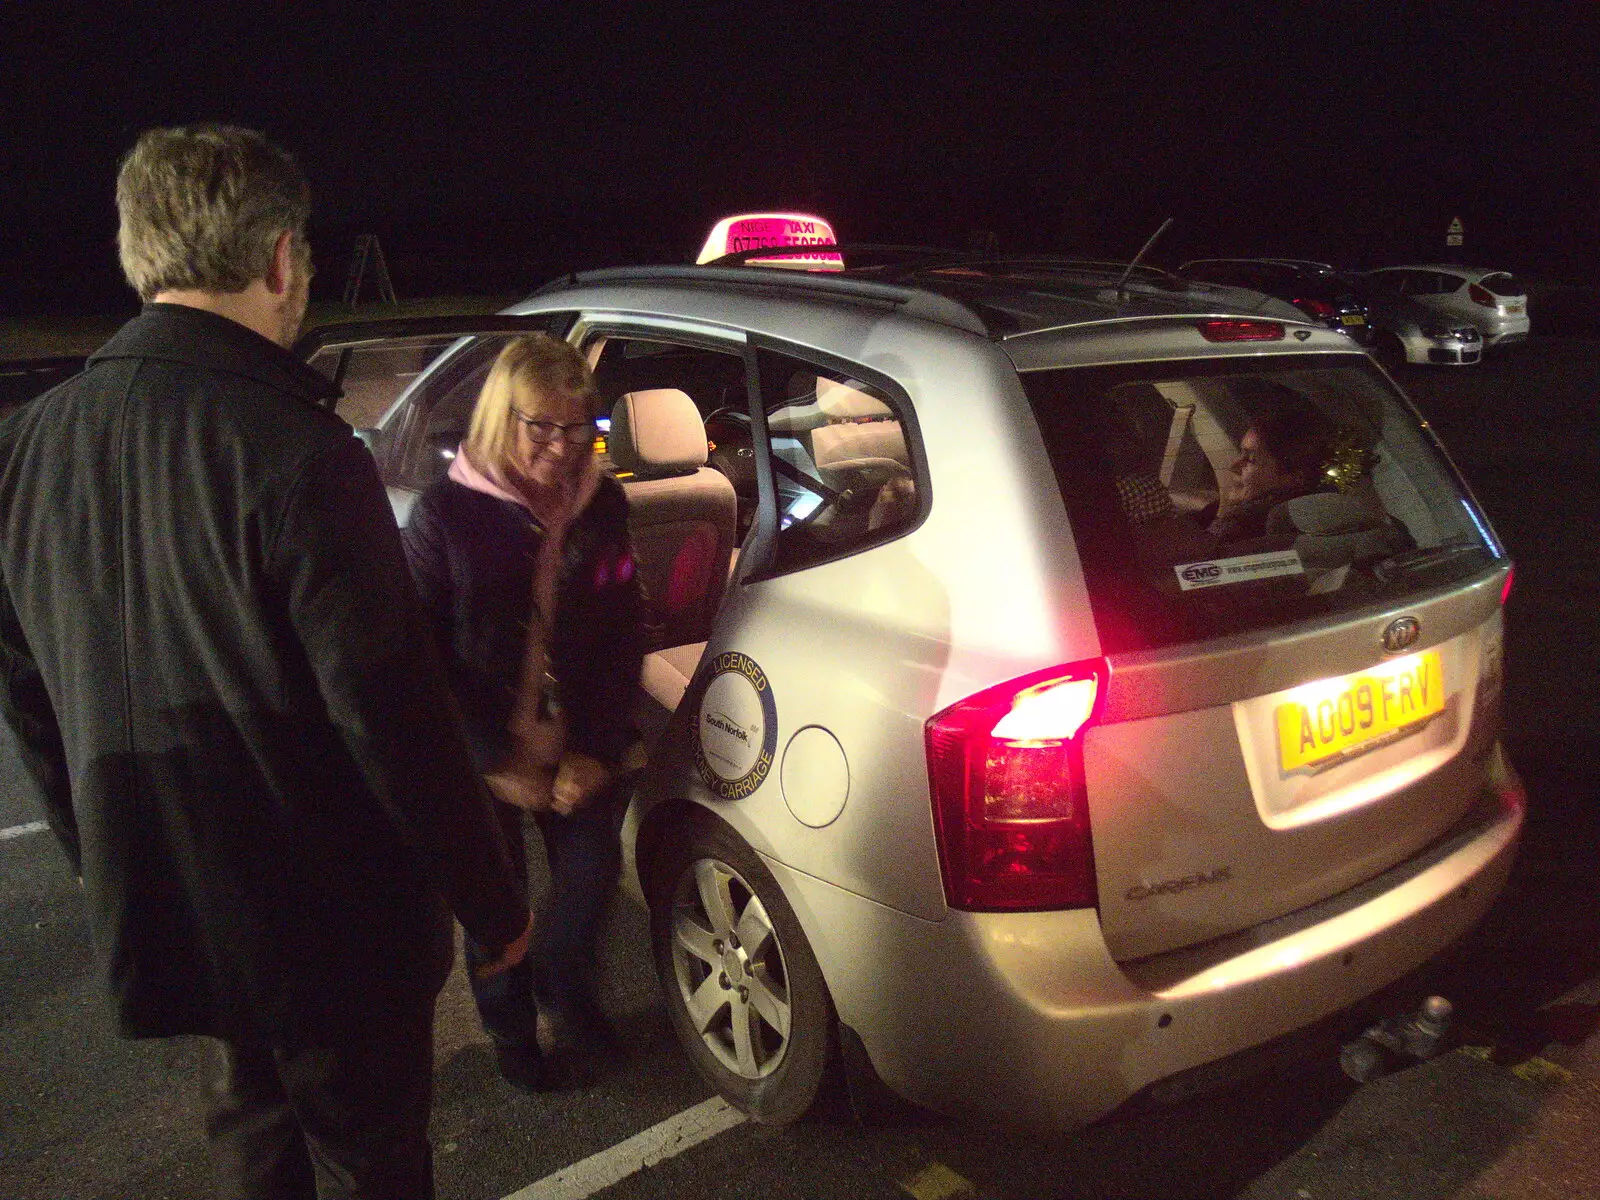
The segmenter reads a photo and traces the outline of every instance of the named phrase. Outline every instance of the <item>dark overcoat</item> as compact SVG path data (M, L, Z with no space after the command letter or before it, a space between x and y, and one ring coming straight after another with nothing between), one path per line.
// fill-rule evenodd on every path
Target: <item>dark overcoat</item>
M482 944L503 947L528 919L409 578L397 532L371 457L343 422L320 405L331 385L288 353L240 324L193 307L151 303L90 360L85 372L0 422L0 701L55 831L83 882L91 926L124 1034L310 1038L432 1000L452 963L451 909Z

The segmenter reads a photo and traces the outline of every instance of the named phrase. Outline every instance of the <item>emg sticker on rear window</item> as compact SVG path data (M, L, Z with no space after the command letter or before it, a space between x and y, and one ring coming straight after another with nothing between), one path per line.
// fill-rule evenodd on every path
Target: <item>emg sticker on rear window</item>
M1291 550L1232 557L1174 565L1174 569L1181 589L1185 591L1246 582L1274 577L1304 574L1304 567L1296 550Z

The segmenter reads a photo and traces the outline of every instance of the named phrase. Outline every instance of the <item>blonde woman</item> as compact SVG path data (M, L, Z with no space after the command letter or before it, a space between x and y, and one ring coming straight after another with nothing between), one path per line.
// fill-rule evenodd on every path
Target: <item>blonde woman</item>
M629 716L643 652L642 610L628 538L626 501L619 483L601 472L594 452L596 391L588 363L564 341L540 334L512 339L501 352L485 380L465 438L447 476L418 498L403 538L409 563L460 704L476 763L491 787L514 865L526 884L522 813L533 812L551 864L552 888L531 961L490 979L476 977L487 951L468 936L466 950L477 1005L503 1077L523 1091L546 1090L558 1081L536 1042L538 1005L543 1005L560 1041L594 1054L614 1045L591 980L595 949L621 861L608 786L636 735Z

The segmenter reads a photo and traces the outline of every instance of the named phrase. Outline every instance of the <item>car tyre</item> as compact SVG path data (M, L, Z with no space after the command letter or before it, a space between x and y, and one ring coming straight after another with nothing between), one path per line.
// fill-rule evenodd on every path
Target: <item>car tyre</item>
M673 1027L697 1070L728 1101L759 1122L781 1126L800 1119L816 1105L837 1059L835 1012L818 963L788 901L761 859L727 825L705 818L673 832L654 857L650 877L651 936L657 970Z

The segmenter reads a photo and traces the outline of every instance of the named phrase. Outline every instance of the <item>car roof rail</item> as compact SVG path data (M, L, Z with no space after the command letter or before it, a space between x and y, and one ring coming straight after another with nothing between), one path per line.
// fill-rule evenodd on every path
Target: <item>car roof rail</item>
M834 271L797 271L792 269L709 265L664 265L605 268L566 274L547 282L532 294L539 298L567 289L601 283L664 282L694 286L717 286L804 296L808 293L896 309L911 316L992 338L1002 335L975 307L929 289L855 277ZM788 248L778 247L761 249L757 257L775 257ZM817 253L818 246L796 247L797 252Z

